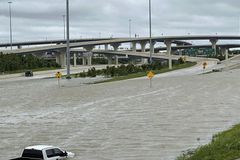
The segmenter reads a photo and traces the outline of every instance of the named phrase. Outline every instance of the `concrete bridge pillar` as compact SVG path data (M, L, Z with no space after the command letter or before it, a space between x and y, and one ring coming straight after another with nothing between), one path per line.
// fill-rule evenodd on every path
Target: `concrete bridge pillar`
M115 65L118 65L119 63L119 58L116 54L115 59Z
M109 65L113 64L112 60L112 56L108 55L109 56L106 56L108 61L108 65Z
M22 49L22 46L20 45L17 46L18 49Z
M216 45L218 41L218 39L210 39L210 41L212 45L212 49L214 49L214 54L217 55L217 49Z
M172 61L171 48L172 40L165 40L164 42L167 47L167 54L169 57L169 69L172 69Z
M222 55L225 55L225 60L228 60L229 58L229 49L227 48L221 48Z
M77 65L77 57L75 52L73 55L74 63L74 67L78 66Z
M82 57L82 65L85 66L87 65L87 58L86 57Z
M109 50L108 45L108 44L103 45L105 46L105 51L108 51Z
M56 59L56 63L60 65L61 65L60 62L61 62L60 58L60 54L55 54Z
M131 58L130 60L130 64L136 65L137 64L136 59L137 58Z
M114 52L115 50L116 52L121 44L119 43L114 43L110 45L114 48Z
M94 46L84 46L83 48L87 51L92 51L94 48Z
M87 62L88 64L86 65L91 66L92 64L92 56L88 56L87 58Z
M66 65L66 53L65 52L61 52L61 53L56 54L56 63L58 63L63 69Z
M145 41L144 41L140 43L141 47L141 52L145 52L147 42Z
M150 50L153 52L151 53L155 53L154 47L156 43L155 41L152 41L152 43L150 47Z
M136 42L132 42L132 51L134 52L138 51L136 49L136 45L137 43Z
M141 64L147 64L148 63L148 59L146 58L141 58Z
M229 50L227 48L225 51L225 59L228 60L229 58Z

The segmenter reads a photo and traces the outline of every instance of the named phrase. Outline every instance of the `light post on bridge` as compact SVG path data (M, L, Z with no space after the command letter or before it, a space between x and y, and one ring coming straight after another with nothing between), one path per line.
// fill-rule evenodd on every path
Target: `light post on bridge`
M10 1L8 2L9 6L9 11L10 25L10 39L11 51L12 49L12 17L11 6L12 2Z
M130 18L129 20L129 38L131 38L131 24L132 20ZM132 44L130 42L130 51L132 48Z
M152 22L151 7L151 0L149 0L149 36L150 40L149 38L150 42L150 64L152 64L152 51L153 53L152 46Z
M64 40L66 40L66 15L62 15L63 19L63 23L64 33Z
M101 32L99 32L99 41L101 38ZM99 45L99 51L101 49L101 45Z
M130 18L129 20L129 38L131 38L131 24L132 20Z

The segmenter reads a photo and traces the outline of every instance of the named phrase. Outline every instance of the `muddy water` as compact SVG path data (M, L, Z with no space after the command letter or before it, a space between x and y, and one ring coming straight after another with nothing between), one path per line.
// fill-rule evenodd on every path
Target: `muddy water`
M8 82L0 81L0 155L2 160L17 157L23 148L30 145L43 144L48 144L58 146L73 152L76 154L75 159L100 160L173 160L183 151L209 142L213 134L228 128L235 124L240 122L240 109L239 105L240 101L239 97L240 93L240 70L228 72L196 76L177 77L167 78L157 78L153 80L153 84L154 88L150 89L148 81L143 79L95 85L82 85L80 80L62 81L63 88L58 88L56 80L51 79L45 80L15 81ZM200 138L200 142L196 140Z

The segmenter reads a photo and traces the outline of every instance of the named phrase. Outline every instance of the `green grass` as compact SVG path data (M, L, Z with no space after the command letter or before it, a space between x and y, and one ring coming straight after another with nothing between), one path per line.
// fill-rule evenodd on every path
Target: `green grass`
M209 144L201 147L192 152L192 154L187 153L176 159L179 160L235 160L239 158L240 158L240 125L236 125L231 129L224 132L218 134L214 136L212 142Z
M130 74L125 76L113 77L111 79L99 82L95 82L97 83L101 83L112 82L124 80L136 78L147 76L147 73L145 72L140 72L138 73ZM152 71L156 74L159 74L171 71L182 69L186 68L191 67L197 64L198 63L190 62L189 63L174 65L173 64L173 69L171 70L168 68L167 67L160 70L156 70Z

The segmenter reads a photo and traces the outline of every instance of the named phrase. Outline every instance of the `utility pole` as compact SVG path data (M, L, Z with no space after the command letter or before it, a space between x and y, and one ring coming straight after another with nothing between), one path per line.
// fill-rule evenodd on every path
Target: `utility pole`
M9 10L10 24L10 39L11 51L12 49L12 19L11 6L12 2L10 1L8 2L9 6Z
M67 43L66 41L67 46L66 50L67 60L67 79L71 79L70 72L70 51L69 36L69 0L66 0L66 13L67 27L66 25L67 29Z
M99 32L99 41L101 38L101 32ZM99 49L100 51L101 47L99 44Z
M65 23L66 19L66 15L62 15L63 19L63 23L64 31L64 40L66 40L66 21Z
M149 0L149 31L150 45L150 64L152 64L152 51L153 53L152 46L152 17L151 13L152 15L151 10L151 0Z
M131 38L131 24L132 20L130 18L129 20L129 38Z

